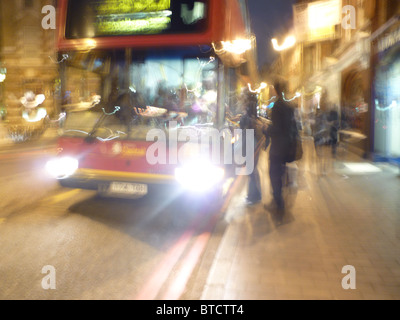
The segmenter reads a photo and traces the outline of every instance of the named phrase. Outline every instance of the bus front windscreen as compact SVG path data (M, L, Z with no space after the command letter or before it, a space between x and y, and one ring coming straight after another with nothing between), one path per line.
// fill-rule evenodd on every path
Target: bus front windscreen
M68 4L68 11L65 35L67 39L77 39L116 36L146 35L157 34L177 34L196 33L203 32L207 26L207 20L208 0L139 0L131 1L109 0L70 0Z
M180 50L169 52L148 50L141 52L134 52L129 60L123 51L104 51L93 55L91 59L82 60L70 53L70 59L66 62L64 87L66 91L63 107L68 114L64 129L68 135L86 135L92 132L97 137L104 139L115 136L136 139L145 139L148 130L152 128L167 128L172 121L183 127L194 127L215 126L217 114L218 70L218 60L211 56L203 55L194 55L189 52ZM88 60L93 62L86 64L93 67L96 61L110 61L108 68L93 69L82 62ZM109 70L107 74L101 72L105 70Z

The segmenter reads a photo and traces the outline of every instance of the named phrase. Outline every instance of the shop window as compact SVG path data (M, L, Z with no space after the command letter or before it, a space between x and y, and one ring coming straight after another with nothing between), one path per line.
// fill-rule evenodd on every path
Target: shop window
M307 48L305 48L304 56L305 64L304 70L306 75L312 75L314 72L316 68L316 54L317 54L315 45Z
M382 65L378 70L375 88L375 93L376 97L375 102L375 152L388 157L400 157L400 141L398 138L400 135L400 95L398 89L400 81L400 59L398 54L397 57L394 57L389 64L384 67Z

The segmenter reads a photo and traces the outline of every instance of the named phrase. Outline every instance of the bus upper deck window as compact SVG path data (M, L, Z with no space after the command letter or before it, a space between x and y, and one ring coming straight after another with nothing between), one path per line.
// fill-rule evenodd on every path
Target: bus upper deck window
M203 2L193 1L190 2L181 4L181 15L182 21L186 24L193 24L205 18L205 5Z

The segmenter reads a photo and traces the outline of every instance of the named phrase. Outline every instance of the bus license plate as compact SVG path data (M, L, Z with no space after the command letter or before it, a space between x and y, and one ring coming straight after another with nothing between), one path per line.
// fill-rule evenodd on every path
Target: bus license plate
M144 184L129 183L119 182L112 182L109 187L109 193L117 194L132 195L146 195L148 192L148 186Z

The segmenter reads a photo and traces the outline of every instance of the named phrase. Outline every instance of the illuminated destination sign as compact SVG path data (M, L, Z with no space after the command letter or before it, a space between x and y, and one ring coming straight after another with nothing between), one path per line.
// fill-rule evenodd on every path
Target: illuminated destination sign
M170 13L165 13L165 15L161 14L157 15L140 18L136 18L135 16L125 17L120 18L104 19L96 23L96 29L98 34L103 35L120 35L143 34L155 34L160 33L168 29L171 23Z
M66 34L66 39L93 38L107 36L136 35L167 34L190 33L195 33L204 31L207 19L207 8L208 0L125 0L121 1L113 0L70 0L68 8Z
M110 0L105 1L91 1L94 2L98 2L97 6L97 10L99 14L107 15L112 14L125 14L143 12L153 12L165 10L169 10L171 7L171 0L140 0L130 1Z

